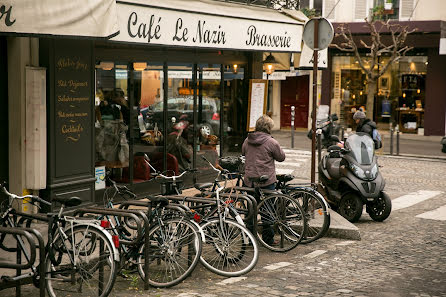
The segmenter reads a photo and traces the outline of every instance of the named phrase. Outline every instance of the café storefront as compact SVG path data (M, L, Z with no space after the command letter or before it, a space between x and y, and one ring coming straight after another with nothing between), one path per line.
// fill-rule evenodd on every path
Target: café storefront
M198 173L186 175L185 184L212 179L215 175L201 156L215 163L219 155L238 154L246 134L249 79L262 78L262 52L300 52L303 23L295 20L274 10L215 1L151 1L149 5L142 1L116 1L118 33L109 39L49 38L39 37L39 67L46 68L47 159L46 184L40 193L48 199L54 196L80 196L85 202L102 201L104 172L111 172L113 180L130 185L137 194L159 193L159 185L146 161L157 170L178 174L189 168L198 168Z

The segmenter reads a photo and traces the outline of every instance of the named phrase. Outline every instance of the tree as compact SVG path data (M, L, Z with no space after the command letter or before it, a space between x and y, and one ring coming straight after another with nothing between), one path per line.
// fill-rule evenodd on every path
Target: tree
M332 44L338 49L343 51L352 52L361 69L365 73L368 86L366 108L368 118L373 119L374 98L376 91L377 82L378 78L382 76L393 63L398 60L414 47L405 46L406 39L408 35L416 30L409 30L407 26L403 26L400 24L387 21L377 20L375 14L373 17L365 19L365 26L370 30L370 40L367 44L363 39L359 39L359 47L357 43L359 38L354 38L347 24L341 24L335 36L341 38L341 44ZM378 65L378 58L383 55L387 55L389 58L387 62ZM360 46L366 49L367 53L365 57L360 55L359 50Z

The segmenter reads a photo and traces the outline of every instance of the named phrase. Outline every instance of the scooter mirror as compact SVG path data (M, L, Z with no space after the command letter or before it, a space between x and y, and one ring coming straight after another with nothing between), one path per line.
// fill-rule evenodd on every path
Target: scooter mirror
M331 120L333 121L337 121L338 119L338 117L336 113L331 115Z

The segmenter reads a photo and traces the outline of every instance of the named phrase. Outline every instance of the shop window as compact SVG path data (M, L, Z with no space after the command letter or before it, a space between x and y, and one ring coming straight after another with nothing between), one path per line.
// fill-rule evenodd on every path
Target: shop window
M167 125L168 129L165 134L167 138L167 146L166 150L167 166L171 174L173 173L177 174L182 172L188 168L193 168L193 158L194 126L193 128L194 119L193 100L194 86L192 80L192 64L182 64L180 65L168 65L168 70L167 74L168 80L168 92L167 107L168 121Z
M100 167L105 166L107 171L111 171L112 175L118 178L122 178L122 170L129 167L129 146L128 142L129 132L130 111L127 90L127 66L125 63L103 62L97 62L95 74L96 79L95 114L95 131L96 149L95 166Z
M153 170L150 165L157 171L164 172L165 170L163 161L164 147L164 138L167 134L164 130L164 120L163 113L164 109L163 98L163 88L164 80L163 67L162 63L150 63L142 61L129 63L133 69L133 83L134 87L133 98L132 121L131 137L133 144L133 176L132 183L141 183L151 180L153 176ZM127 173L125 177L129 178L131 174Z
M224 110L223 115L223 155L239 155L241 152L241 147L243 143L246 131L247 111L247 94L246 85L244 82L244 65L237 65L236 69L234 69L234 65L224 65L224 102L223 106Z

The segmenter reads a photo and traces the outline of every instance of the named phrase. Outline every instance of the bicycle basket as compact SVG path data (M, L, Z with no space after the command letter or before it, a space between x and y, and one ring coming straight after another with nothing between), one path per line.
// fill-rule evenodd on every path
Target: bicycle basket
M223 157L219 159L219 163L221 167L227 170L232 173L233 172L242 172L243 170L243 164L239 157L229 156L225 157Z
M161 195L176 195L177 193L174 186L173 185L173 181L169 180L168 180L160 183L160 187ZM182 192L183 186L183 182L179 180L176 180L175 182L179 193L180 195Z

